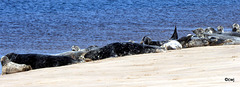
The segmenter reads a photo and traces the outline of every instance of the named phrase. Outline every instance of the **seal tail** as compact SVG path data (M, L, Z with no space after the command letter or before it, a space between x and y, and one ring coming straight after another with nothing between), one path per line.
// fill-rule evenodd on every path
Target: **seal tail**
M174 32L171 37L170 40L177 40L178 38L177 29L176 25L175 28Z

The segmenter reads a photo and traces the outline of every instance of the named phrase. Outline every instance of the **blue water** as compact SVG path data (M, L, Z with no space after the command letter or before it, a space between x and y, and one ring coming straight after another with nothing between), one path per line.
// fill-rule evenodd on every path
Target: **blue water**
M216 28L219 24L230 30L232 23L240 23L240 4L238 0L138 0L140 1L134 0L2 0L0 3L0 56L6 55L6 54L11 52L20 53L32 53L51 54L63 52L71 50L71 45L77 45L81 48L84 48L88 46L95 45L102 46L114 42L124 42L129 40L133 40L139 42L144 35L148 35L156 40L165 40L170 37L175 25L178 27L180 36L186 35L191 32L191 30L201 27L205 28L208 27L212 27Z

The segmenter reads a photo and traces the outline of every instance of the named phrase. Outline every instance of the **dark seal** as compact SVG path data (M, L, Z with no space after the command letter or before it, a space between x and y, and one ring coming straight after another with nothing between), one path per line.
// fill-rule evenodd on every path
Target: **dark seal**
M31 69L36 69L48 67L53 67L67 65L75 63L77 63L82 60L80 60L71 58L72 57L62 56L54 56L50 55L34 54L22 54L10 53L5 56L8 57L10 61L20 64L24 64L29 65L33 68Z
M128 55L142 54L147 53L155 53L160 52L166 49L157 46L143 45L143 44L127 42L119 43L121 42L117 42L115 43L109 44L103 47L87 52L84 56L86 58L88 58L92 60L96 60L103 59L111 57L125 56Z

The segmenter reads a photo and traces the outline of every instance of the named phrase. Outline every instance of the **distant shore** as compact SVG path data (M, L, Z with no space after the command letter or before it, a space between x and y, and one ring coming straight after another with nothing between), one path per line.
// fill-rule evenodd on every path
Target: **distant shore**
M160 86L219 86L234 86L240 83L239 69L240 65L240 45L229 45L227 46L214 46L200 47L190 48L179 50L174 50L161 53L156 53L136 55L115 58L111 58L92 62L75 64L66 66L40 69L0 76L1 87L11 87L22 86L26 87L59 86L67 86L100 87L115 87L122 86L133 87Z

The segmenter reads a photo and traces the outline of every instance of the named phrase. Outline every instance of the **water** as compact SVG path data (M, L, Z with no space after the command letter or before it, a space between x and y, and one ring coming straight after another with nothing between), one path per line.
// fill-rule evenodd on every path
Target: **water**
M170 37L175 25L178 27L180 36L184 36L191 32L191 30L201 27L205 28L210 26L216 28L219 24L230 30L232 23L240 23L240 9L239 7L240 3L236 0L169 0L139 0L141 1L133 0L49 0L7 0L9 1L3 0L0 3L0 56L6 55L6 54L11 52L20 53L32 53L51 54L63 52L71 50L71 45L77 45L81 48L84 48L93 45L103 46L110 43L117 42L125 42L129 40L133 40L139 42L143 36L148 35L156 40L165 40Z

